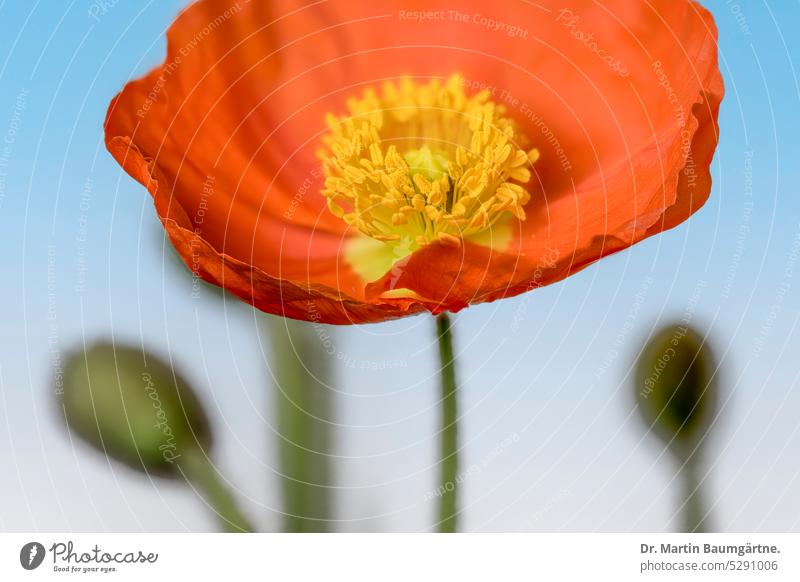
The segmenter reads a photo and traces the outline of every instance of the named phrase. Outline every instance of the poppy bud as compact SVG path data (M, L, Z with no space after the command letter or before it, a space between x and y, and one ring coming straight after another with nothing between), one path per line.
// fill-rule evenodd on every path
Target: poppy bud
M634 389L639 410L650 429L664 441L682 460L690 457L701 445L715 413L717 392L715 374L717 366L711 350L701 335L689 327L680 323L664 326L644 348L636 364Z
M73 354L66 360L60 398L66 420L72 430L90 444L107 455L136 469L164 476L180 477L175 462L186 452L208 451L211 444L211 432L209 422L200 402L187 382L171 366L139 348L99 342L86 351Z

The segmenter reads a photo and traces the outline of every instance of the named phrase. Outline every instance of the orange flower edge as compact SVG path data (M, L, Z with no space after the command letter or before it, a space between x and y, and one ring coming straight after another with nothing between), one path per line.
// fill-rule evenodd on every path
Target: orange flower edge
M169 29L166 63L128 86L111 102L105 123L106 146L125 171L148 188L166 232L187 265L201 278L223 287L263 311L298 319L340 324L381 321L421 312L457 311L472 304L508 297L560 280L604 257L681 223L705 203L711 188L710 166L718 138L717 116L724 89L717 63L716 30L711 16L695 2L679 0L643 4L610 0L600 7L589 1L529 4L466 3L460 8L440 2L410 2L407 9L390 12L367 1L317 3L311 6L207 0L189 6Z

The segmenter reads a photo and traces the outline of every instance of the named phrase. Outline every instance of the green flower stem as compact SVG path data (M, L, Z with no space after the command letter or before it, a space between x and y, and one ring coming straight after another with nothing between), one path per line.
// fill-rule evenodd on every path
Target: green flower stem
M191 449L182 452L176 462L186 478L198 489L217 516L224 531L229 532L250 532L254 531L249 521L240 511L231 492L222 481L215 467L202 449Z
M705 533L709 531L709 520L702 493L702 486L699 473L700 465L696 457L692 456L687 459L681 469L681 477L683 481L684 500L682 511L683 532Z
M458 466L457 423L458 418L454 354L450 319L447 313L442 313L436 318L441 368L441 417L440 466L440 498L438 529L443 533L455 533L457 526L457 480Z
M277 410L278 449L281 479L283 519L283 530L287 532L327 532L331 517L331 475L330 462L331 442L332 390L325 382L330 378L329 356L323 342L330 341L328 329L318 324L269 316L264 319L272 350L270 365L275 385L274 404Z

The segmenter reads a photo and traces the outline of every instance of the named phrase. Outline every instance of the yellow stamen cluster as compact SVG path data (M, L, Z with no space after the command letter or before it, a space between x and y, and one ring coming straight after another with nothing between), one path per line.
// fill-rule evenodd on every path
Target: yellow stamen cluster
M488 90L470 97L464 92L462 78L453 75L445 84L436 79L422 86L404 78L399 84L385 83L380 94L368 88L361 99L348 100L349 116L328 115L329 134L323 139L328 151L320 153L326 178L323 191L331 212L370 237L407 250L412 250L434 241L456 244L462 239L479 234L513 215L520 220L525 220L524 207L530 199L530 193L521 186L532 178L528 166L538 159L538 150L522 150L527 141L516 129L512 120L504 116L504 107L491 101Z

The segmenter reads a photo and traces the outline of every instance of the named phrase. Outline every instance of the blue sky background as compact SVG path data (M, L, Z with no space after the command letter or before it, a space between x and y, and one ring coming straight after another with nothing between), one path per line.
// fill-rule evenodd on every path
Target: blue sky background
M694 309L693 322L711 336L723 365L722 415L709 454L708 498L713 502L715 526L724 531L800 531L799 319L800 171L800 91L794 62L799 53L800 2L780 0L742 2L706 1L720 28L721 64L728 91L721 112L722 139L713 166L715 186L709 203L685 225L605 260L562 283L523 296L466 310L455 317L461 378L463 468L468 470L462 504L465 530L671 530L679 489L674 467L635 415L627 373L642 338L661 323ZM8 147L0 164L0 264L4 265L0 322L0 530L211 531L216 527L200 499L178 484L149 480L105 460L83 444L70 441L56 414L52 386L53 364L81 345L109 335L168 353L197 385L213 414L220 442L215 459L263 530L279 527L268 375L252 309L236 302L191 297L191 281L163 257L161 232L149 197L104 151L101 127L108 101L127 82L163 60L164 31L184 2L117 2L96 20L89 16L90 2L0 2L0 138ZM339 530L423 530L431 525L434 506L425 496L435 485L436 391L432 318L417 317L377 326L334 329L336 349L357 366L337 368L337 513ZM359 369L361 361L405 363L390 372Z

